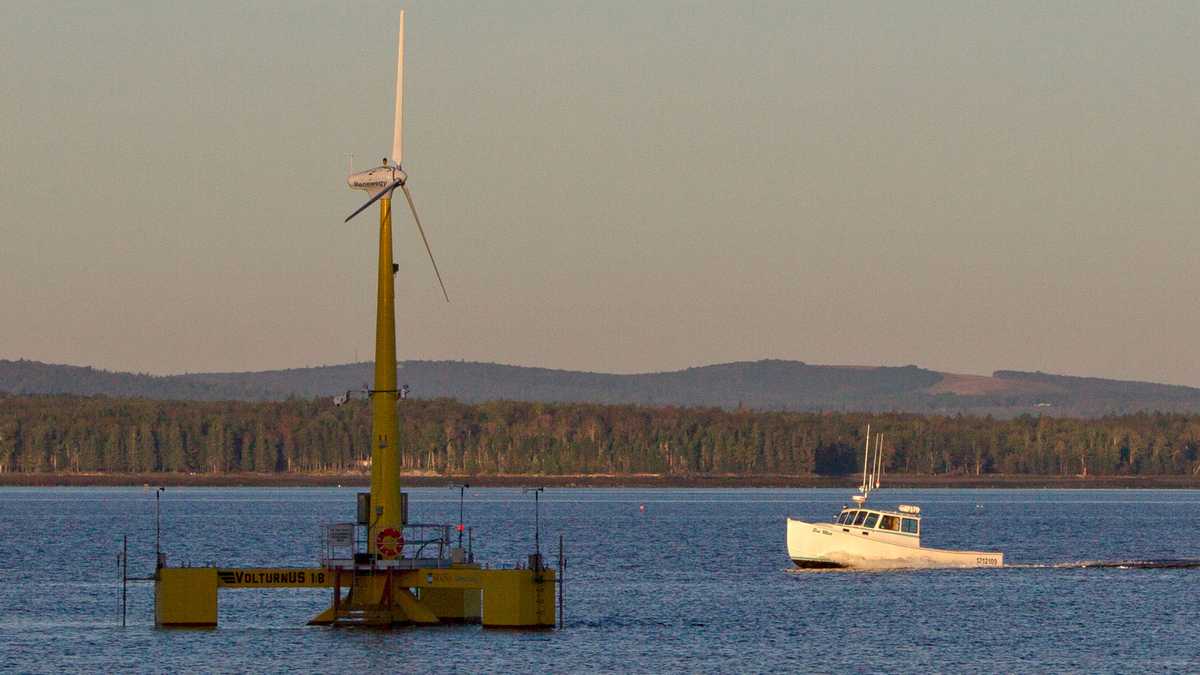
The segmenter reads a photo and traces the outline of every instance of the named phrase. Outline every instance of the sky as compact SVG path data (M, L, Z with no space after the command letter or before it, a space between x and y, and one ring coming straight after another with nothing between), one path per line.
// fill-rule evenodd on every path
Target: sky
M397 17L406 11L405 170L452 301L445 304L410 217L396 213L398 356L403 359L457 359L608 372L657 372L726 361L782 358L821 364L908 365L969 374L1012 369L1200 385L1200 230L1200 6L1190 2L494 2L72 2L0 2L0 356L157 374L290 368L373 358L377 215L341 222L366 196L345 186L349 163L366 170L390 151Z

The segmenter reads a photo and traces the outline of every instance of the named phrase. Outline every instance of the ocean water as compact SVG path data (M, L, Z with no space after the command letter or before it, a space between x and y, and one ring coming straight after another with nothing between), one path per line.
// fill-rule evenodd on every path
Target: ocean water
M541 498L542 552L554 555L560 533L567 542L564 631L485 630L477 626L368 630L307 627L305 621L329 603L326 590L225 590L220 595L220 627L206 630L154 629L151 584L130 584L128 626L121 629L117 561L122 535L130 535L131 575L153 572L154 493L140 488L0 489L0 672L131 671L172 672L400 672L931 672L1194 672L1200 670L1200 570L1075 567L1085 561L1200 559L1200 491L882 490L871 500L878 505L913 503L923 506L923 541L927 546L1002 550L1010 567L1002 569L863 572L796 572L786 556L784 517L829 520L850 492L812 489L546 489ZM354 488L177 488L162 493L163 547L170 563L306 566L319 556L319 524L353 519ZM495 566L512 565L534 546L534 502L518 490L472 488L466 496L466 522L474 527L476 557ZM459 491L450 489L411 489L411 518L423 522L456 522Z

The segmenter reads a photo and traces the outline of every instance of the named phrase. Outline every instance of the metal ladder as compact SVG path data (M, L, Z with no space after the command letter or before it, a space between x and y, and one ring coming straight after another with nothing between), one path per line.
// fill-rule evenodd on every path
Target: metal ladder
M351 576L348 593L344 599L339 598L335 609L332 626L387 626L391 624L393 612L389 605L361 605L354 601L356 593L360 596L365 595L361 590L359 582L360 578L365 578L357 574L357 565L351 569ZM389 598L392 591L389 584L388 590Z

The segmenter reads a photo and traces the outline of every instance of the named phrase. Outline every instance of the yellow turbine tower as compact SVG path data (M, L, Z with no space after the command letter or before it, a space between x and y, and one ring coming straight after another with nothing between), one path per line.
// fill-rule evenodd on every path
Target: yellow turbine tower
M396 269L392 255L392 238L391 195L397 187L402 190L428 253L445 299L449 299L414 204L401 163L403 146L404 14L400 11L393 142L391 163L384 157L381 166L353 174L347 180L351 188L370 192L373 196L346 219L346 223L378 200L380 207L375 365L373 388L370 392L372 407L371 509L368 540L371 552L385 559L397 557L403 546L403 529L406 515L398 477L398 430L396 403L399 393L397 386L394 276Z

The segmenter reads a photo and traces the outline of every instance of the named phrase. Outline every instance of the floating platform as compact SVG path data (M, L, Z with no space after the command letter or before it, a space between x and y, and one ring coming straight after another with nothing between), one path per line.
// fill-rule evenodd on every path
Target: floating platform
M556 571L539 566L515 569L488 569L469 563L432 566L394 564L356 565L291 569L287 568L161 567L155 577L155 624L162 627L215 627L218 623L218 598L221 590L246 589L327 588L331 591L330 606L309 621L310 625L342 626L347 625L385 627L455 623L478 624L494 628L554 628L556 619Z

